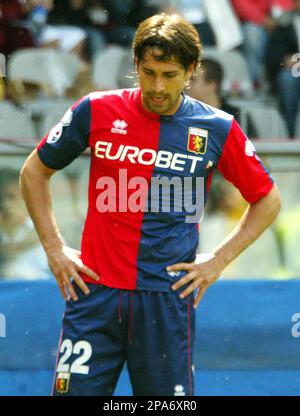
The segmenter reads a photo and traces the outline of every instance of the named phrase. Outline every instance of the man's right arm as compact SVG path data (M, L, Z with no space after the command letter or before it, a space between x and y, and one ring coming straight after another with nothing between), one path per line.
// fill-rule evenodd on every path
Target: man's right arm
M67 290L74 301L78 299L71 281L71 276L85 294L90 293L88 288L79 274L81 272L97 281L100 278L91 270L82 264L80 252L65 246L64 242L57 224L52 207L52 202L50 190L50 180L56 170L48 168L40 159L36 150L34 150L27 159L21 171L20 180L21 190L28 210L48 258L49 266L53 273L64 298L67 299Z

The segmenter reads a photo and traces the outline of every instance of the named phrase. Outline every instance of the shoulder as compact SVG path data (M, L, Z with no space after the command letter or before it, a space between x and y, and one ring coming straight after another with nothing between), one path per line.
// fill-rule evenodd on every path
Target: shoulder
M196 122L202 123L205 128L211 132L209 133L219 138L223 138L222 141L225 140L231 128L234 119L233 115L214 107L204 103L204 102L188 97L190 110L189 113L190 117Z
M90 93L86 96L90 101L92 105L95 104L105 102L103 103L116 102L125 101L125 102L130 100L134 94L136 90L136 89L131 88L133 89L120 89L116 90L100 91L95 91Z
M103 111L104 109L109 112L113 109L124 107L130 107L130 106L135 89L121 89L119 90L97 91L91 92L74 103L68 111L65 117L68 116L74 118L80 119L85 118L89 118L95 110L97 111Z
M231 123L233 119L233 116L225 111L222 110L209 105L203 102L190 97L188 97L189 104L191 109L194 114L194 115L198 115L212 120L213 121L218 122Z

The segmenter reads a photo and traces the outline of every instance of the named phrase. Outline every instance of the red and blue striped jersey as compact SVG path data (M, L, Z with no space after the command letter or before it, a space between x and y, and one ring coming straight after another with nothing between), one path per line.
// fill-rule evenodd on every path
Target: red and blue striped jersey
M213 171L217 168L225 178L234 184L249 203L254 203L267 194L273 186L273 181L264 165L256 154L253 146L231 115L184 95L176 114L162 116L146 111L142 105L140 88L91 93L74 105L38 145L38 153L41 160L48 168L61 169L72 162L87 147L91 147L91 160L89 186L89 205L82 238L82 261L102 278L100 284L115 288L166 291L171 291L171 284L186 273L173 274L166 271L166 266L179 262L191 262L195 260L198 243L198 223L186 221L187 211L172 209L151 209L155 197L161 204L162 193L153 196L150 184L153 178L166 178L170 181L175 178L183 183L186 178L192 178L191 200L195 201L196 179L202 178L205 203ZM170 192L170 207L174 208L175 193ZM141 209L128 209L130 202ZM93 283L88 277L84 276L86 281ZM141 186L141 178L147 186ZM105 212L103 204L108 207Z

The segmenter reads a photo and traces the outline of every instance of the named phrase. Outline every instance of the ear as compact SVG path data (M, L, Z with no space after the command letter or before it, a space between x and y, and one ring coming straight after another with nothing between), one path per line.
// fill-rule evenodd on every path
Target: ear
M192 63L188 68L186 72L186 82L189 82L194 74L196 70L196 63Z
M134 60L134 67L136 72L137 72L138 66L140 62L139 61L137 57L135 57Z

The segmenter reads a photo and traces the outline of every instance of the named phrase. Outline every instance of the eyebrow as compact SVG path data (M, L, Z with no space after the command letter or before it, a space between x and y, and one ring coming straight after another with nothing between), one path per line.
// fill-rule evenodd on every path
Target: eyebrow
M163 74L174 75L178 73L179 71L179 69L174 69L176 70L164 71L163 70ZM148 68L142 64L142 68L145 70L152 72L156 72L152 69L150 68Z

